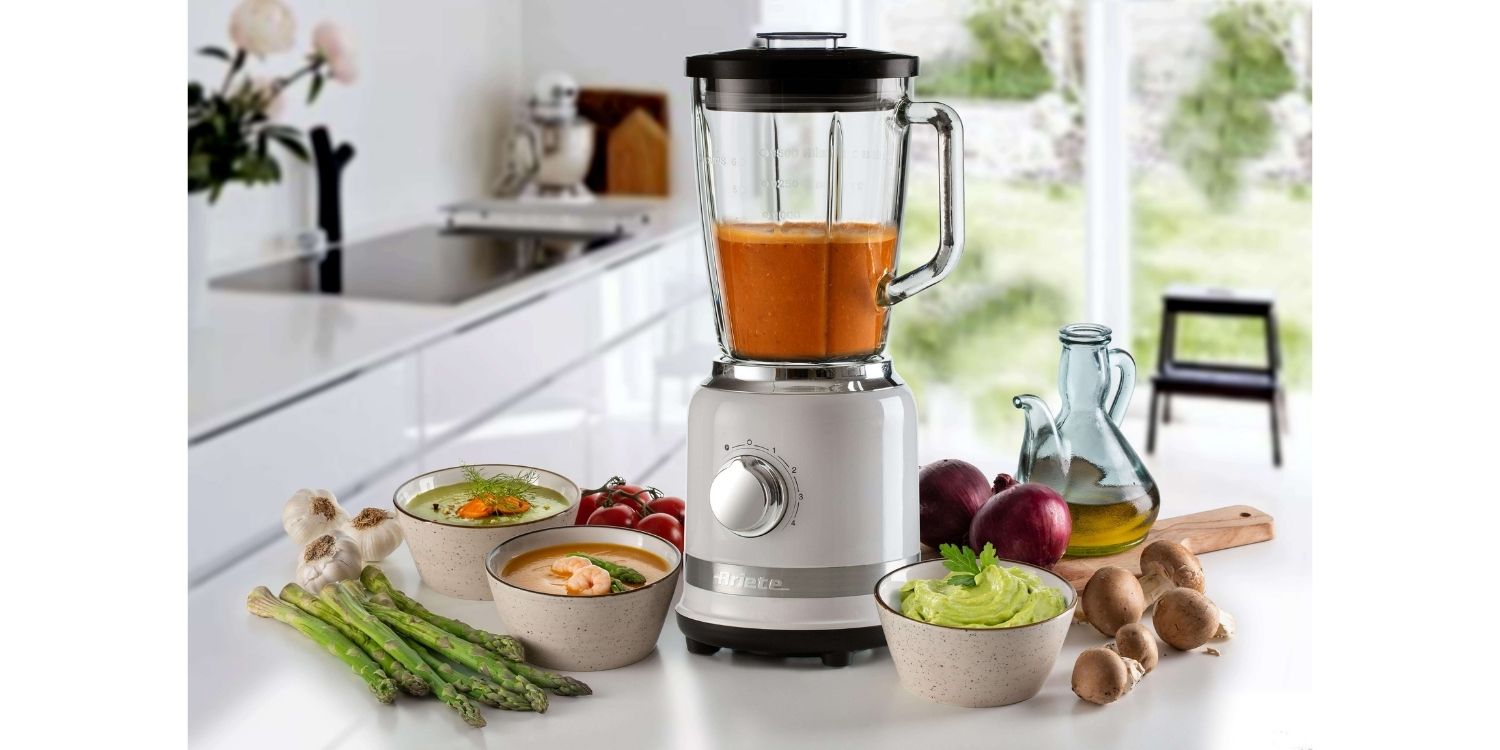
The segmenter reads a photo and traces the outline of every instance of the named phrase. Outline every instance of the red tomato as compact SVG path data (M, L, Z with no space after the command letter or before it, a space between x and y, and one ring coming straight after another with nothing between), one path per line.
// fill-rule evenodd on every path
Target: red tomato
M641 519L635 526L638 530L654 534L665 539L682 551L684 543L684 532L682 524L678 519L667 513L654 513Z
M664 513L672 516L680 522L685 523L685 503L683 499L670 496L655 499L647 504L648 510L653 513Z
M604 525L631 528L636 527L639 515L632 507L621 505L597 508L589 517L587 523L591 525Z
M625 484L612 489L610 497L613 504L623 504L631 506L641 513L645 513L646 506L654 497L648 489L639 486Z
M605 492L592 492L583 496L578 505L578 511L575 518L575 525L582 525L587 523L590 516L595 511L606 496Z

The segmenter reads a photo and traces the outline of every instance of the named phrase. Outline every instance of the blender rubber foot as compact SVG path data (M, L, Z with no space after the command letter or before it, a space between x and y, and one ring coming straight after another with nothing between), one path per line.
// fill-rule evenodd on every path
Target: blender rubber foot
M701 655L713 655L719 651L720 647L698 641L691 638L685 638L687 649L690 654Z
M850 664L851 654L845 650L838 652L826 652L820 655L821 661L824 666L832 668L846 667Z

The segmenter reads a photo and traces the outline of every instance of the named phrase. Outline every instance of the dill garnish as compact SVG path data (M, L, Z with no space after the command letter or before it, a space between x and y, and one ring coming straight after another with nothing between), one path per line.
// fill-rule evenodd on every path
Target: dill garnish
M496 498L511 496L526 500L535 499L539 487L536 483L538 476L535 472L524 472L515 475L500 473L490 477L484 477L480 471L466 464L461 468L469 484L470 497L476 498L486 495Z

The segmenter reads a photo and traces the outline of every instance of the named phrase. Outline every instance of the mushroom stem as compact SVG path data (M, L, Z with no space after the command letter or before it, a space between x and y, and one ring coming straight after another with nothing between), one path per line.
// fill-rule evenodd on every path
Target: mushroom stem
M1232 639L1236 632L1236 623L1233 616L1219 608L1219 617L1217 629L1211 639L1214 641L1222 641Z
M1170 577L1159 572L1153 572L1141 575L1139 579L1146 602L1146 610L1150 610L1163 595L1177 586L1176 582Z

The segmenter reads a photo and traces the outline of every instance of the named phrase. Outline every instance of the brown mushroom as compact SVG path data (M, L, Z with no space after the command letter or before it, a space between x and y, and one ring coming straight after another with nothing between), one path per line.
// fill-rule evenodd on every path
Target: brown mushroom
M1175 588L1163 595L1157 603L1153 618L1156 631L1163 641L1180 650L1191 650L1199 647L1215 637L1219 631L1220 615L1218 607L1204 595L1188 588Z
M1140 663L1145 672L1150 673L1158 663L1159 655L1156 638L1144 624L1138 622L1123 626L1115 635L1115 641L1104 646L1126 658L1133 659Z
M1139 621L1147 603L1139 581L1126 569L1114 566L1105 566L1095 572L1086 585L1079 603L1084 612L1083 618L1104 636L1113 636L1122 626Z
M1125 657L1103 647L1089 648L1082 652L1075 663L1071 679L1071 686L1074 693L1083 700L1102 705L1114 702L1129 692L1145 673L1142 665L1133 659Z
M1202 567L1194 554L1181 544L1166 540L1158 540L1146 546L1140 555L1141 584L1149 606L1169 590L1178 587L1188 588L1201 593L1205 591L1205 579Z

